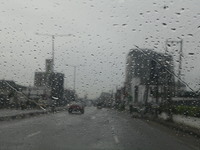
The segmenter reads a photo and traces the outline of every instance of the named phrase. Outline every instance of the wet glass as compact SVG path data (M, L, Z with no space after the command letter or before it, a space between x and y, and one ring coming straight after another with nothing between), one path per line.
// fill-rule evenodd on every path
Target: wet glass
M200 27L199 21L200 17L200 1L194 0L147 0L45 0L6 0L0 0L0 67L1 71L0 76L0 149L28 149L32 150L39 149L118 149L122 150L131 149L179 149L184 150L199 149L200 145L200 93L199 47Z

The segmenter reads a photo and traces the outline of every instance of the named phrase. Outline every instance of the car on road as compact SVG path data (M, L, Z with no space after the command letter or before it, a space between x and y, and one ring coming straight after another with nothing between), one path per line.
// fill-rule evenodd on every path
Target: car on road
M97 104L97 109L102 109L102 104L100 103Z
M84 114L84 108L83 104L82 104L78 102L73 102L69 104L68 107L68 111L70 114L76 112L80 112L78 113Z

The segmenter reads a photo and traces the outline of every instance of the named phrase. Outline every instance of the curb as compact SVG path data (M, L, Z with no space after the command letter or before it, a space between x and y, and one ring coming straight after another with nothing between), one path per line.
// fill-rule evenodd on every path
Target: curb
M171 128L177 130L175 131L180 131L196 137L200 138L200 130L196 128L195 128L182 124L171 122L159 119L155 120L153 120L163 125Z
M132 115L133 118L141 119L146 120L148 120L159 123L160 124L169 128L174 129L177 131L180 131L188 134L195 137L200 138L200 130L196 128L191 127L183 124L176 123L172 121L166 121L162 119L156 118L152 116L151 117L149 116L142 116L138 114L136 115Z
M32 112L19 114L8 116L6 116L0 117L0 121L10 121L18 119L23 119L32 117L44 114L53 113L54 113L66 110L65 108L60 108L62 109L58 109L53 112L50 110L40 111L36 112Z
M17 119L22 119L35 116L42 114L47 114L47 111L43 111L45 112L36 112L24 113L10 116L6 116L0 117L0 121L9 121Z

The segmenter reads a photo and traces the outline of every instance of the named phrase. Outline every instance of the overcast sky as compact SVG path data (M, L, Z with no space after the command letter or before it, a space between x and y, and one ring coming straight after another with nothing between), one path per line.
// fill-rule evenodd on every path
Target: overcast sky
M165 41L168 37L177 40L178 37L183 39L183 49L184 53L183 62L183 79L195 89L199 89L200 78L199 55L200 23L200 0L0 0L0 49L1 53L0 58L0 68L1 70L0 79L4 79L13 80L22 85L33 85L35 71L45 71L45 59L51 58L51 50L52 48L51 37L45 36L37 36L35 32L47 34L72 34L76 36L56 37L55 42L55 71L65 73L65 87L73 89L73 68L65 65L85 65L77 68L77 79L76 83L77 91L82 98L87 93L89 98L97 97L102 92L110 92L118 87L122 86L125 79L125 65L127 53L136 45L142 48L150 48L160 52L164 52ZM169 48L169 53L173 55L176 61L178 55L177 51L179 48L177 45ZM189 57L188 53L196 54Z

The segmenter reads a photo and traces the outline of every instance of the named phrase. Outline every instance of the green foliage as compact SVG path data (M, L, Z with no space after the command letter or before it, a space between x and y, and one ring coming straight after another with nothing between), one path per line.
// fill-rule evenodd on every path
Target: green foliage
M125 109L125 105L124 104L120 104L118 107L119 112L120 111L124 111Z
M190 116L195 117L200 117L200 107L198 106L184 106L178 105L180 106L174 106L173 108L173 112L174 114L178 114Z

